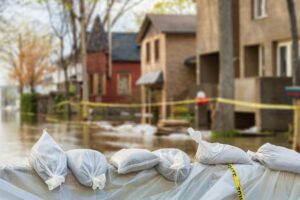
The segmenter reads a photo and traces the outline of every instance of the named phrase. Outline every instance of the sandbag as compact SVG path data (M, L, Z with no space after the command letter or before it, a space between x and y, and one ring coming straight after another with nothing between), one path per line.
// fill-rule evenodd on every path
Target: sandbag
M101 190L105 187L106 177L106 172L108 168L108 164L106 159L104 155L94 150L86 149L77 149L75 150L71 150L67 152L68 166L71 170L76 178L82 185L93 188L93 190L96 190L97 188Z
M185 180L188 176L189 175L191 166L190 165L190 160L188 155L184 152L178 149L171 149L165 148L167 149L160 149L153 152L155 154L161 159L156 167L157 171L168 180L176 182L181 182Z
M276 170L290 172L300 174L300 154L295 151L292 150L284 147L273 145L269 143L266 143L259 148L257 152L253 153L255 152L248 151L248 154L251 156L252 160L260 162L263 165L273 170Z
M115 166L117 169L119 174L126 174L132 172L140 171L152 168L153 167L158 164L160 158L153 153L147 150L143 149L137 149L133 148L131 149L123 149L117 152L111 157L110 161L114 167Z
M247 153L240 149L240 148L225 144L215 143L210 143L203 140L202 141L202 136L200 131L195 131L194 129L190 128L189 127L188 132L193 140L194 139L199 145L198 146L198 147L196 155L196 160L201 163L204 164L214 165L215 164L230 164L228 163L237 164L251 164L252 162L250 158L251 157L247 155Z
M32 148L30 153L29 160L31 165L37 173L45 182L48 186L49 190L52 190L60 186L64 182L68 172L67 169L67 157L65 153L47 132L48 131L44 130L43 134L39 140L35 144Z

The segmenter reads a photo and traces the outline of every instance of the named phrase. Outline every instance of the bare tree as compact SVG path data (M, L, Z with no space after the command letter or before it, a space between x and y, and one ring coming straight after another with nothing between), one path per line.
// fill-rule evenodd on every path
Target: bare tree
M68 36L69 32L69 16L67 11L67 7L66 0L57 0L57 4L53 5L53 2L49 1L46 2L46 5L49 17L51 27L56 38L58 38L59 44L58 59L56 63L60 67L56 70L60 71L60 69L62 69L64 76L64 90L66 99L69 100L70 98L70 83L68 71L69 61L68 57L65 56L66 46L66 37ZM71 114L71 109L70 105L67 105L67 117L70 118Z
M56 4L61 5L62 10L68 14L68 20L66 20L68 22L69 32L68 34L72 37L71 44L69 42L69 46L71 46L72 56L74 63L81 61L83 68L83 101L89 101L89 95L88 80L86 62L87 57L86 53L86 47L88 42L88 38L86 35L87 29L93 20L95 14L98 10L100 4L104 5L108 8L101 15L103 27L109 24L112 28L119 20L124 14L146 0L126 0L122 1L118 0L109 0L105 1L99 0L59 0L47 0L48 5ZM63 32L57 31L57 35L61 36ZM64 21L66 19L66 15L61 15ZM59 37L63 39L66 39L66 37Z
M220 57L220 70L219 93L219 97L224 98L230 99L234 99L235 95L234 90L235 72L233 58L233 33L232 10L232 0L218 0L219 24L219 35ZM223 104L217 103L215 110L213 114L212 130L218 132L226 131L230 131L235 128L234 123L234 106L230 105Z

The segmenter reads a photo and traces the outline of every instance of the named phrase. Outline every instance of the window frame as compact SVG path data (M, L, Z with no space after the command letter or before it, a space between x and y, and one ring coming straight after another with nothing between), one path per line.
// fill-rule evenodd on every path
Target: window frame
M156 62L159 62L160 60L160 40L159 39L155 39L154 44L154 57Z
M145 47L146 45L145 49L146 47L146 63L150 63L151 61L151 44L149 40L147 43L146 41Z
M258 20L261 19L268 17L267 2L267 0L253 0L253 11L254 19ZM259 12L258 8L261 9L261 14L259 14Z
M132 93L132 75L129 73L118 73L117 76L117 95L120 96L130 96ZM120 84L121 76L128 76L128 86L127 84L128 89L128 93L126 94L121 94L120 91Z
M292 51L291 46L291 42L289 41L287 42L279 42L277 45L276 51L277 57L276 72L276 76L279 77L291 77L292 75L292 64L291 55ZM286 74L284 75L281 74L281 68L280 64L281 62L280 53L280 49L283 47L287 48L286 49L286 56L287 60L286 67Z
M101 73L99 74L98 75L98 94L102 96L105 96L107 91L106 90L106 75L105 73Z

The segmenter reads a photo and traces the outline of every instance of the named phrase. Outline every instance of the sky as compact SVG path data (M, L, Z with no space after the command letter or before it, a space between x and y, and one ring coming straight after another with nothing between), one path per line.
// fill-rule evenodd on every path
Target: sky
M49 33L51 30L49 23L49 16L46 7L40 4L35 0L19 0L22 4L12 4L7 6L4 12L4 18L11 23L13 23L18 26L20 23L20 28L22 24L31 24L31 26L37 26L44 27L41 29ZM126 13L119 21L114 28L114 31L138 31L138 27L135 19L135 13L143 12L147 12L158 0L144 0L144 2L139 5L132 10ZM8 74L8 70L3 69L4 67L0 71L0 85L12 84L12 82L9 78ZM100 14L103 9L100 5L95 14ZM5 65L2 63L0 62L0 65Z

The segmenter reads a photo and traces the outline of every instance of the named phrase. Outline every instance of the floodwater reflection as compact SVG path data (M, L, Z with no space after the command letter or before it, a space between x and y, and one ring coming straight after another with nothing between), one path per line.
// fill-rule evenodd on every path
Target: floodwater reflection
M37 123L32 120L25 120L20 121L19 113L2 113L0 116L0 164L14 163L18 163L26 161L32 146L40 137L44 128L49 132L64 150L68 150L78 148L89 148L97 150L103 153L108 157L120 149L129 147L144 148L151 150L162 148L178 148L186 152L193 158L197 148L197 144L186 135L174 134L170 136L164 136L160 137L156 136L150 136L138 135L131 133L118 133L100 130L98 126L91 124L67 123L63 122L59 123L50 123L38 118ZM285 134L279 134L272 137L265 137L247 138L243 137L235 138L222 138L212 139L215 141L234 145L240 147L245 150L250 150L255 151L258 147L267 142L288 147L292 146L288 142L288 136Z

